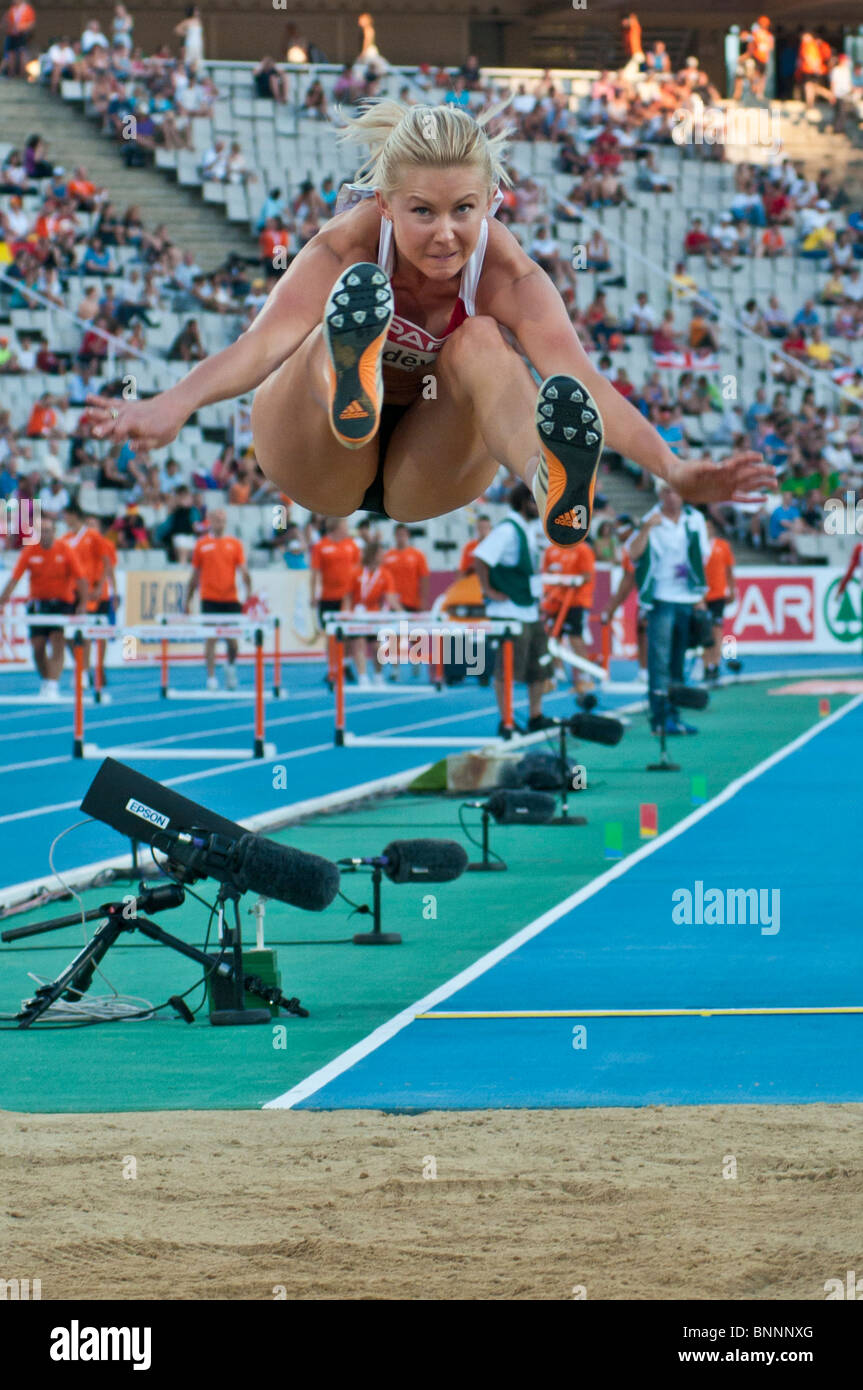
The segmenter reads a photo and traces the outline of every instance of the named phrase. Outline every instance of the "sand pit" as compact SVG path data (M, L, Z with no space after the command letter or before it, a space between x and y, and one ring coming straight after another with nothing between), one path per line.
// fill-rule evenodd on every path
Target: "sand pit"
M571 1299L577 1285L592 1299L825 1299L824 1282L863 1265L860 1235L863 1202L862 1105L726 1106L595 1110L434 1112L406 1116L370 1112L161 1112L69 1116L1 1114L0 1172L5 1276L42 1278L42 1299L272 1299L282 1287L289 1299Z

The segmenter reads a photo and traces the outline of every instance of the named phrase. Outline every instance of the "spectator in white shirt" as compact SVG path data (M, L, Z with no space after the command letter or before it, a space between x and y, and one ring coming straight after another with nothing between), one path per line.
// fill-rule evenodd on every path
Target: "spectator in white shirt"
M94 19L89 21L81 37L81 53L86 56L96 47L109 49L110 45L108 40L102 31L98 20Z
M652 334L658 326L659 321L657 311L649 304L647 292L642 291L637 294L636 301L631 307L626 320L625 331L630 333L641 334Z
M77 80L80 74L75 50L66 36L50 46L43 62L47 71L50 75L50 87L52 92L57 93L61 80Z
M201 161L201 176L206 181L213 181L224 182L227 175L227 166L228 156L224 140L217 139L212 147L206 151Z
M856 304L863 302L863 277L858 266L854 265L846 275L843 282L843 290L846 301Z
M847 119L852 110L854 102L854 90L853 73L850 55L844 52L838 55L836 62L830 73L829 80L830 90L834 99L833 116L834 130L839 133L844 131Z
M41 488L38 497L41 511L48 516L57 518L68 506L71 499L68 491L59 477L53 476L49 484Z

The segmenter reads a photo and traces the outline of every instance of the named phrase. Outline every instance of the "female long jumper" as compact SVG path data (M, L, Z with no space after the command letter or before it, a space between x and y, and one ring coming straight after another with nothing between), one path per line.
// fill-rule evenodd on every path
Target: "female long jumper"
M506 134L488 137L483 123L457 107L404 106L387 98L370 104L339 136L366 143L372 152L344 193L357 201L333 217L297 255L249 329L231 346L200 363L177 385L145 403L88 399L94 435L158 448L170 442L194 410L255 390L252 418L255 454L264 473L298 504L321 514L344 516L364 507L408 523L460 509L486 491L502 463L532 488L548 539L563 546L581 541L589 529L595 479L603 444L664 479L688 502L734 499L773 484L774 474L757 453L741 452L721 462L676 459L658 433L589 362L553 282L494 216L507 176L500 161ZM540 390L512 339L542 379Z

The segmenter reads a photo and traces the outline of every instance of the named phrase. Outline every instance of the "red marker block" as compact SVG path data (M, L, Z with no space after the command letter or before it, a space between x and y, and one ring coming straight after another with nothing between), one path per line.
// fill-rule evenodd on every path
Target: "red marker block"
M658 817L656 804L644 803L639 806L639 834L641 838L650 838L658 834Z
M830 700L826 698L821 698L819 701L819 717L827 717L831 712Z

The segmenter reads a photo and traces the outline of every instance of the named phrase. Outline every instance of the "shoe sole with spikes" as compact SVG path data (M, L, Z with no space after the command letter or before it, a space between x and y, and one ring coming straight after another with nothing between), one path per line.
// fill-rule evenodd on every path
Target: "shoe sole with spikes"
M599 410L586 388L572 376L557 375L545 379L539 390L535 419L541 450L534 491L546 535L552 543L567 546L583 541L589 532L598 466L603 447L603 425Z
M394 300L388 277L376 264L359 262L350 267L337 279L326 305L323 321L323 335L329 359L329 415L332 432L344 447L358 449L370 442L377 432L383 399L382 352L394 312Z

